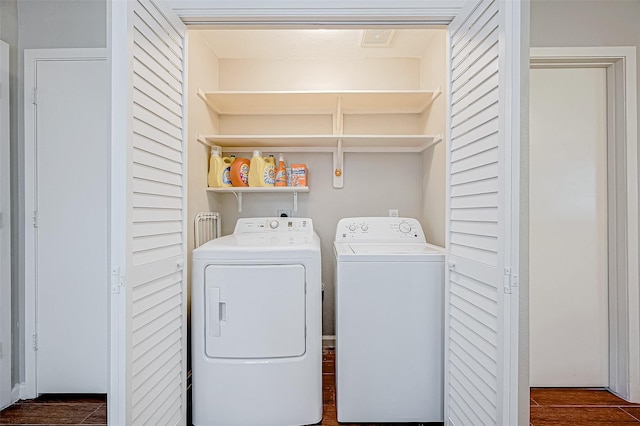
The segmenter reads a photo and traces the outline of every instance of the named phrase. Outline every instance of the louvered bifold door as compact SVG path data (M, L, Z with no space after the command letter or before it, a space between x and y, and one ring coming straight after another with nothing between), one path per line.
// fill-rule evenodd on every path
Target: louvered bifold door
M475 0L449 26L448 51L450 63L448 137L447 251L448 267L446 283L445 412L447 424L461 426L508 425L509 407L508 398L511 363L509 349L511 336L509 320L510 294L509 280L505 286L505 270L509 272L511 228L509 202L511 194L510 151L508 144L517 142L506 136L510 130L506 114L508 89L505 78L506 63L504 42L505 2L497 0Z
M164 3L148 0L132 0L126 2L127 85L126 108L128 112L126 134L127 143L126 220L126 261L125 276L126 306L125 345L126 356L125 393L126 425L171 425L186 424L186 284L184 270L186 228L185 217L184 86L185 26Z

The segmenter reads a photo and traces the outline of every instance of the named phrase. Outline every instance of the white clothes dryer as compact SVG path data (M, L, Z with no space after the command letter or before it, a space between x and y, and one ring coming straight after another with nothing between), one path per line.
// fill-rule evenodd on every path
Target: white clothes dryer
M444 249L427 243L419 222L415 219L391 217L361 217L340 219L337 227L334 248L336 258L335 293L336 367L336 400L338 421L352 423L405 422L443 422L443 321Z
M198 426L211 425L271 425L275 426L312 424L322 420L321 254L319 238L314 231L311 219L299 218L253 218L238 220L233 234L212 240L193 251L192 264L191 330L192 344L192 404L193 424Z

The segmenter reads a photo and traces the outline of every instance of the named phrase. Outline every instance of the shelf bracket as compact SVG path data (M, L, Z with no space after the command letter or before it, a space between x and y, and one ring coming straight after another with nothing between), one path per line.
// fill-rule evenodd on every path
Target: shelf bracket
M424 113L427 109L429 109L435 100L440 96L442 92L442 88L438 87L433 93L431 98L427 104L419 111L420 114Z
M237 200L238 212L242 212L243 210L243 193L234 191L233 193L235 196Z
M237 203L237 210L239 213L243 212L243 192L239 191L235 191L230 191L236 197ZM293 212L298 212L298 191L294 190L292 193L293 199ZM302 188L304 193L309 190L305 188ZM259 187L255 189L260 189Z
M333 188L343 188L344 167L343 156L342 143L342 139L339 137L336 149L333 153Z

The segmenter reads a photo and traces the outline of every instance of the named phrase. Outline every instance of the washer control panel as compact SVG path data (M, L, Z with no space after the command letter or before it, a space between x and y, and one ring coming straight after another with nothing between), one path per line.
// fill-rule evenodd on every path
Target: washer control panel
M235 227L234 234L271 234L276 233L281 234L286 233L290 234L294 233L299 234L314 234L312 220L308 218L274 217L264 217L262 218L244 218L238 219Z
M390 217L356 217L354 218L345 218L340 220L337 227L335 241L340 242L408 242L425 243L426 241L421 225L416 219L412 218Z

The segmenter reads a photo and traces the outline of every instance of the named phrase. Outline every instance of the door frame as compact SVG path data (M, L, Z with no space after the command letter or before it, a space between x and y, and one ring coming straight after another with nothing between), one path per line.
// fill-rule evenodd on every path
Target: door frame
M104 48L65 48L61 49L24 49L24 83L23 87L25 103L24 108L24 146L25 152L24 163L25 177L24 181L25 207L24 229L25 241L25 301L24 309L25 315L24 330L25 352L25 373L23 390L20 396L24 399L37 398L37 358L34 346L37 329L37 275L36 271L37 263L37 238L34 213L36 204L37 190L37 165L36 150L37 144L35 126L36 114L32 107L33 101L32 89L36 83L36 66L39 61L74 60L108 60L108 51ZM105 294L109 290L105 288Z
M12 392L12 345L11 318L12 314L11 297L12 292L11 285L11 226L10 213L11 209L10 190L10 114L9 97L10 81L9 46L5 41L0 41L0 245L0 365L0 410L15 401Z
M555 47L551 48L530 48L530 68L605 68L607 77L607 192L608 216L609 320L609 389L627 401L640 402L640 307L636 301L640 301L638 228L638 162L636 52L636 47Z
M370 25L417 26L436 26L447 27L468 0L409 0L398 2L391 0L375 0L365 7L359 0L311 0L302 5L293 5L289 2L242 0L220 4L209 2L205 7L200 0L167 0L168 4L186 25L216 25L241 28L323 27L342 27ZM528 342L523 334L527 331L528 324L524 305L525 295L515 287L515 295L511 301L509 316L511 323L508 347L504 351L504 356L510 356L513 362L507 380L513 387L509 404L517 409L509 415L513 418L525 413L528 420L528 356L521 355L520 348L528 350ZM124 315L117 316L126 309L126 299L120 294L111 298L111 380L109 410L110 423L123 416L126 396L124 384L125 360L129 350L124 334ZM124 229L124 217L125 195L122 190L111 190L112 231L112 287L118 287L119 269L113 265L125 265L125 255L121 250L124 245L124 236L118 232ZM122 16L123 9L115 3L108 13L108 40L113 70L126 63L123 50L117 47L126 36L126 29L113 16ZM127 111L116 111L112 111L111 123L112 155L112 172L122 166L124 147L114 139L114 134L120 134L123 118L127 119ZM511 254L522 263L527 244L526 234L516 229L511 242L515 245ZM514 197L509 202L512 224L517 227L526 213L520 210L519 190L513 190ZM521 157L520 147L515 147L511 154L512 177L517 178L526 178L526 170L520 173ZM525 34L521 53L526 56L524 43L528 49L529 15L528 6L516 16L522 24L522 30ZM112 73L112 102L122 99L121 89L127 82L123 76ZM524 80L522 96L526 90L526 63L520 61L519 65L524 68L507 83L515 86ZM112 175L112 188L122 188L126 183L121 176ZM521 270L519 280L522 288L526 290L527 270ZM512 105L518 119L523 119L519 105ZM518 282L518 278L514 276L514 287ZM516 136L525 136L523 131Z

